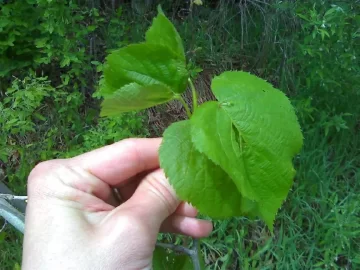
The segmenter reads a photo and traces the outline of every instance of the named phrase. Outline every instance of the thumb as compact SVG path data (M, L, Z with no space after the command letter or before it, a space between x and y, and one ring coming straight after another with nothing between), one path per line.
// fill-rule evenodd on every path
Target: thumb
M158 233L163 222L167 217L174 213L180 203L173 188L172 188L163 171L159 169L147 175L141 182L131 198L125 202L126 208L131 209L131 215L147 225L148 229L152 231Z

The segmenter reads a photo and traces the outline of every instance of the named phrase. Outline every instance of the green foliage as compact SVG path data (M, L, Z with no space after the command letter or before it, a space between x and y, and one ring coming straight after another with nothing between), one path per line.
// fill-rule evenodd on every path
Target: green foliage
M0 144L0 148L5 149L2 152L1 160L8 165L9 173L12 171L12 165L17 167L17 173L9 175L9 181L15 181L19 178L22 179L25 178L30 169L26 163L34 164L35 160L29 160L29 156L33 156L26 150L34 150L32 141L36 132L36 128L39 124L45 126L48 119L45 118L44 114L51 104L43 105L44 100L53 94L56 99L60 96L50 84L50 83L45 77L36 78L31 74L22 80L16 79L12 82L12 86L7 89L5 98L0 103L1 110L0 125L1 130L0 135L1 139ZM24 179L22 186L18 186L19 190L24 190ZM20 161L27 160L27 162L18 163Z
M181 38L174 26L164 14L159 5L158 11L158 15L153 21L152 25L146 33L146 42L152 44L157 44L165 46L172 50L178 57L182 62L186 61L184 49Z
M74 144L70 145L67 151L58 154L60 155L58 156L66 158L75 156L118 141L122 139L134 137L145 137L149 135L148 131L144 125L144 116L134 113L128 113L117 117L105 118L101 118L97 119L97 123L93 124L82 132L75 136L74 140Z
M223 218L233 216L243 215L241 197L237 192L229 192L229 190L235 191L238 189L232 180L224 171L224 170L212 162L209 158L198 151L191 140L191 124L189 120L173 123L164 133L164 140L160 149L160 155L161 167L165 169L165 173L168 175L170 182L175 189L179 197L191 202L201 213L217 218Z
M311 1L299 5L296 11L298 16L301 20L301 31L297 32L297 52L293 60L297 64L299 69L298 82L299 94L298 99L305 100L310 96L312 99L311 107L317 109L314 121L320 122L326 135L342 129L347 129L347 120L351 120L351 118L342 118L350 114L359 113L358 106L349 107L349 100L357 100L360 94L359 90L360 84L360 64L358 55L359 41L359 29L360 25L359 14L359 6L354 2L349 2L329 3L321 1ZM304 122L304 125L315 124L310 122Z
M187 113L192 119L174 124L164 133L164 141L160 150L160 164L181 199L190 202L199 209L201 213L217 218L226 218L246 214L253 216L260 216L272 230L275 216L290 189L295 172L292 166L292 158L300 151L302 144L302 135L293 108L285 95L257 77L243 72L226 72L213 80L212 89L219 102L206 103L198 108L193 103L194 111L192 116L187 107ZM112 115L132 109L145 109L178 97L170 92L180 93L185 90L185 84L189 76L183 60L179 61L176 56L184 56L181 40L174 27L159 8L159 14L148 31L146 37L146 43L130 45L111 53L108 57L105 65L104 76L99 93L105 97L102 107L102 115ZM193 99L196 103L196 94L193 89Z
M102 39L103 37L107 50L111 50L123 47L129 43L129 38L128 31L130 30L130 26L125 20L125 13L124 15L122 7L118 7L116 11L105 24L104 27L100 28Z
M167 102L176 97L176 95L185 91L188 75L186 67L184 50L181 39L175 28L159 8L159 14L154 20L152 25L146 34L146 42L139 44L133 44L112 52L106 59L106 63L104 69L104 76L101 82L101 87L97 95L104 96L105 100L102 104L102 116L116 115L123 112L143 109Z
M226 72L213 80L212 89L219 102L207 102L196 109L189 123L185 123L164 134L164 141L160 153L161 164L175 189L183 200L189 201L203 213L213 217L229 217L244 214L259 215L271 229L278 209L284 201L291 186L295 171L291 163L292 157L301 150L302 142L302 134L292 107L286 96L264 81L250 74L238 72ZM174 154L176 147L179 153ZM230 190L233 195L229 197Z
M149 85L158 84L166 86L176 93L182 93L185 89L187 76L187 72L185 68L185 63L178 60L171 50L164 46L156 44L151 44L144 43L140 44L133 44L112 53L106 58L106 64L104 68L104 74L105 82L102 86L101 93L106 95L111 94L117 89L119 89L129 83L135 82L141 85Z
M24 192L27 175L35 164L40 161L60 157L66 157L82 153L107 144L129 137L146 136L147 132L143 124L144 118L134 113L128 114L116 118L106 119L98 119L96 110L90 108L82 112L83 98L78 92L69 93L62 87L55 88L50 85L50 81L44 77L36 77L32 72L22 80L17 79L12 82L12 86L5 91L6 96L0 103L0 149L2 149L0 157L1 161L7 164L6 173L8 180L12 184L13 190L20 193Z
M30 77L25 77L23 80L15 79L5 93L6 96L0 104L0 113L1 111L0 123L3 132L2 135L8 134L9 135L24 135L28 132L35 132L36 121L44 121L45 117L37 112L44 99L54 93L55 89L49 85L50 82L43 77L38 78Z
M22 247L23 235L12 227L8 226L4 230L0 232L0 247L1 251L0 256L0 260L1 268L5 270L15 270L20 269L21 260L22 256ZM0 226L2 226L2 220Z
M0 78L16 72L18 75L21 70L29 68L39 68L49 64L62 68L71 68L66 75L74 78L89 68L82 64L89 59L84 46L87 42L87 36L96 29L96 26L90 24L86 27L81 23L85 16L96 19L98 15L94 10L84 9L78 6L72 1L50 1L38 0L34 1L12 1L3 5L0 11L0 53ZM26 14L26 20L24 20L24 14Z
M163 248L157 247L154 252L153 255L153 270L171 269L178 270L186 270L193 269L193 264L190 257L184 254L180 255L168 252L164 249Z
M290 194L277 216L275 227L275 237L270 237L260 223L244 218L235 218L228 220L214 221L214 233L209 237L202 240L204 255L210 261L211 269L231 269L236 264L238 269L289 269L289 265L293 269L341 269L352 268L357 269L360 265L359 257L360 249L358 242L360 238L360 198L358 192L360 188L358 163L360 165L359 142L356 134L342 131L336 134L338 138L330 143L318 130L305 131L306 140L303 151L297 160L297 178Z
M104 70L104 78L101 83L100 94L106 97L102 105L105 114L107 115L127 111L134 109L144 109L171 100L176 94L185 91L187 76L187 71L184 63L176 59L176 55L164 45L142 43L131 45L113 52L107 57L107 61ZM120 108L116 112L116 108L110 100L114 98L120 99L127 98L120 103L126 106L130 99L134 99L128 107ZM142 100L129 91L134 91L145 99ZM147 93L150 91L143 87L151 85L153 93Z
M115 91L111 96L103 101L102 106L103 107L101 115L106 116L116 115L120 113L130 111L149 108L155 105L161 104L166 102L172 99L174 95L169 88L164 85L158 84L147 86L142 86L136 83L131 83L124 86L120 89Z

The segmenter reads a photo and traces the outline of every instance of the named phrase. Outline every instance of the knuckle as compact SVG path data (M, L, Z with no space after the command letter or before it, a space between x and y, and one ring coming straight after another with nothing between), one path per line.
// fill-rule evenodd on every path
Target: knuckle
M123 151L128 153L128 159L131 160L134 165L137 169L137 171L141 171L145 169L144 166L145 163L143 162L141 153L140 152L138 145L138 139L134 138L130 138L120 141L120 142L123 146Z
M44 198L53 197L57 195L61 186L61 180L59 183L59 178L58 176L61 169L66 167L66 164L64 164L63 160L59 159L60 160L50 160L41 162L34 167L30 173L28 177L27 188L29 198L29 202L33 198Z
M53 169L57 167L58 165L58 164L57 160L47 160L49 161L45 161L41 162L34 167L31 171L28 177L28 184L30 185L34 182L38 181L38 179L41 179L43 175L47 173L48 171Z
M126 138L128 139L124 139L119 142L121 144L126 148L129 148L130 149L135 147L136 145L136 139L132 138Z
M151 191L154 195L158 197L160 202L162 203L165 209L167 209L169 215L173 213L176 209L179 203L179 202L175 193L173 189L166 178L162 170L157 170L147 176L147 182L148 182L150 186L149 191Z

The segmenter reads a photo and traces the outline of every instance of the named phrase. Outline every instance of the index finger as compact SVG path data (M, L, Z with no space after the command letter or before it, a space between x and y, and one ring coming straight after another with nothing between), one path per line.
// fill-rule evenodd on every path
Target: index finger
M158 152L162 138L155 138L153 139L126 139L121 141L70 159L70 164L81 167L108 184L113 186L121 183L133 176L144 171L151 170L159 168L159 163Z

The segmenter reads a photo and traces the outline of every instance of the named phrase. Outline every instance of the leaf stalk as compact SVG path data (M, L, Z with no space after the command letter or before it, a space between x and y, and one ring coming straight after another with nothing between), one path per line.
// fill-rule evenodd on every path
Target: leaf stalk
M191 118L191 114L192 115L189 107L183 98L179 95L179 96L175 98L178 100L179 100L185 109L186 112L189 119Z
M198 103L197 99L197 95L195 87L191 79L189 78L188 80L190 87L192 91L192 97L193 109L193 113L194 113L196 109L198 104L197 101Z
M156 246L161 247L167 249L169 249L173 251L182 253L187 255L190 256L191 259L193 263L194 269L195 270L201 270L201 267L199 257L200 253L199 249L200 245L199 244L199 240L193 238L193 244L191 249L186 247L177 245L164 243L158 242L157 241Z

